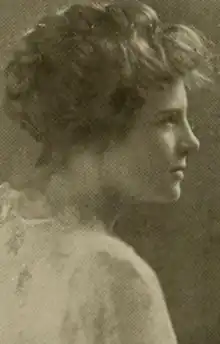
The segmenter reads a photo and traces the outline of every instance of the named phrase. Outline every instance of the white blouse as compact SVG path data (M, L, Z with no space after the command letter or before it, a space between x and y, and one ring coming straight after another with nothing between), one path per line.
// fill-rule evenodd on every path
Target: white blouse
M132 248L119 239L108 234L100 223L95 222L89 226L81 225L75 216L65 222L55 219L39 216L34 220L28 220L20 215L21 204L25 204L23 195L9 188L9 184L3 184L0 188L0 208L1 214L0 247L0 343L9 344L175 344L176 340L160 286L154 272L135 252Z

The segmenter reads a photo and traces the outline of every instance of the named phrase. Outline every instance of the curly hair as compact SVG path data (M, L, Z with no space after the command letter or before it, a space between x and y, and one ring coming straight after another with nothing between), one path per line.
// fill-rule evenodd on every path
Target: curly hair
M53 15L44 17L38 24L23 37L21 48L15 52L5 71L6 78L4 103L6 111L10 117L14 118L38 141L43 142L43 151L40 162L44 163L49 161L53 152L67 152L74 144L89 145L98 144L99 147L106 147L111 140L118 140L124 137L135 120L134 110L140 108L143 102L138 89L147 89L170 83L179 78L195 80L196 82L208 80L207 68L210 60L209 50L203 35L192 28L182 25L173 25L163 24L159 19L156 12L150 7L138 0L113 0L106 2L95 2L88 5L74 5Z

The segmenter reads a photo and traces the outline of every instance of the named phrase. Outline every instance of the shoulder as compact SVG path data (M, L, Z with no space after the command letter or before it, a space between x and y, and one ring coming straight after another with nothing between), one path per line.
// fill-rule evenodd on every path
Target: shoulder
M159 343L162 341L165 343L175 343L175 338L163 294L156 276L153 270L143 261L138 256L133 249L118 239L110 236L105 233L91 233L87 232L84 237L77 238L78 248L81 253L81 258L76 265L77 267L71 277L69 283L69 309L73 323L79 321L79 312L81 315L80 320L86 327L88 323L94 324L95 319L101 317L100 325L104 326L106 333L106 337L113 338L113 342L128 343Z
M138 280L143 284L151 286L152 291L159 288L159 283L156 275L152 268L144 261L140 258L133 248L118 238L108 234L103 230L89 230L75 232L73 235L67 236L63 242L63 252L67 253L71 251L69 261L72 271L73 281L76 282L76 274L78 280L83 279L84 281L87 279L96 286L96 285L103 286L103 288L108 288L114 284L118 284L129 283L130 285L134 282Z

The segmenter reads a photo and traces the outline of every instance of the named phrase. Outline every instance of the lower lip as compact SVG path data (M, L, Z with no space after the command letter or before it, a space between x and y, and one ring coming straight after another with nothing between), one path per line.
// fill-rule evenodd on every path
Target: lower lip
M176 171L172 172L172 175L176 178L174 179L180 180L180 181L184 179L184 172L180 170L178 171Z

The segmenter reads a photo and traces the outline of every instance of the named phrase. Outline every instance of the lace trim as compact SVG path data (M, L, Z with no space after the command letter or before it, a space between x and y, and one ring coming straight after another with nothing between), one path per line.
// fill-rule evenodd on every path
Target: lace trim
M19 192L11 188L9 182L8 184L7 182L0 185L0 223L2 223L6 221L10 216L11 215L15 215L16 212L19 199Z
M24 192L15 190L11 187L9 183L6 182L0 185L0 224L2 224L15 218L19 218L19 220L25 224L39 224L43 222L51 221L52 217L49 207L46 202L45 198L43 196L33 200L28 199Z

